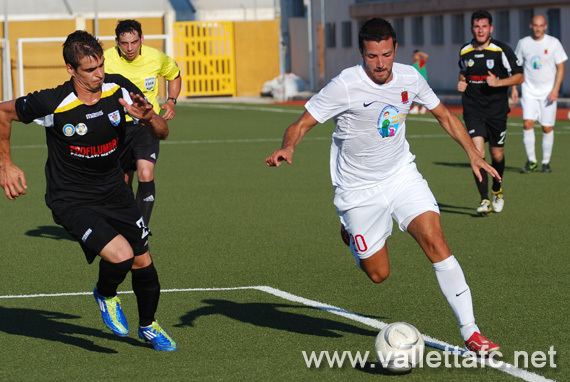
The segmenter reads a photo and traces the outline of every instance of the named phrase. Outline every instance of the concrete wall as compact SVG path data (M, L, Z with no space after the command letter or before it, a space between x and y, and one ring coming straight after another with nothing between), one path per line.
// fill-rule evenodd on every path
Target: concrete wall
M264 82L272 79L279 75L279 20L266 21L234 22L235 48L235 60L236 70L237 92L237 96L258 96Z
M24 93L45 88L53 87L69 79L62 56L62 42L44 42L40 43L23 43L24 78ZM8 25L9 29L12 75L13 97L18 96L17 50L17 39L24 37L65 37L76 29L83 27L92 34L94 30L93 19L79 20L70 18L58 20L10 21ZM153 18L136 18L141 22L143 29L143 34L164 34L164 24L162 16ZM119 18L99 19L99 31L101 36L114 36L114 29ZM164 51L165 47L163 40L146 40L148 44ZM114 46L114 41L103 41L103 48ZM0 36L3 37L3 23L0 23Z

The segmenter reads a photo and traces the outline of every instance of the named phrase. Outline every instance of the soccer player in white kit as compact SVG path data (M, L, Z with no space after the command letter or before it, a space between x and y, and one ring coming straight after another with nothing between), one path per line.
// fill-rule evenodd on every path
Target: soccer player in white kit
M499 350L499 346L482 335L475 322L471 294L460 265L449 249L441 227L438 205L425 180L417 170L405 136L407 115L413 102L420 103L430 110L448 134L462 146L468 155L472 169L478 177L482 168L495 177L499 174L482 158L460 121L442 104L424 79L412 66L394 63L397 45L395 32L388 21L378 18L366 22L359 32L359 45L363 60L362 64L344 70L306 104L306 110L299 119L288 127L284 135L282 146L266 158L267 166L279 166L281 161L292 163L294 149L308 131L318 123L334 118L336 123L331 145L330 166L334 192L334 203L341 222L350 236L350 247L360 267L374 283L380 283L388 277L390 269L386 241L392 230L392 219L396 220L401 230L408 231L418 243L433 265L439 285L456 317L467 349L479 353L487 353Z
M541 172L551 172L550 162L554 140L554 129L557 107L557 101L564 74L564 63L568 58L560 41L556 38L546 34L547 24L546 18L542 15L534 16L530 25L532 36L528 36L519 40L515 52L518 60L523 66L525 79L521 87L522 91L521 104L523 111L523 141L528 160L522 170L523 173L538 171L538 167L535 149L535 142L534 123L538 120L542 127L543 132L542 149L542 161ZM518 89L514 86L511 93L513 101L517 102L519 98Z

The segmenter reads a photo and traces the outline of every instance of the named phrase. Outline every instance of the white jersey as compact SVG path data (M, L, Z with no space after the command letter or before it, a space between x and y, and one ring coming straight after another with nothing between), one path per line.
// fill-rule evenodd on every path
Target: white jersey
M332 139L330 158L330 171L333 185L342 189L363 189L371 187L386 179L403 166L413 161L415 157L411 153L405 136L406 124L406 117L413 101L424 105L430 110L436 107L440 101L424 79L412 66L394 63L392 80L384 85L377 84L370 79L361 65L345 69L319 92L311 98L305 106L308 112L321 124L333 116L336 124Z
M539 99L545 99L552 90L555 82L556 70L556 65L564 62L568 58L563 47L558 39L549 35L545 35L541 40L536 40L529 36L522 38L518 43L515 52L519 64L523 65L525 79L522 85L522 93L523 97Z

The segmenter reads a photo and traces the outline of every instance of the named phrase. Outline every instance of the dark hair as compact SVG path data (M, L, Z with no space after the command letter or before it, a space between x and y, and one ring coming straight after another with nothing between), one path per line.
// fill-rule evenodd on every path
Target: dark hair
M67 38L63 45L63 56L65 63L71 65L75 70L79 65L79 61L85 57L99 58L103 56L103 50L101 44L94 36L87 32L82 30L78 30L66 36Z
M392 38L394 46L396 45L397 41L395 32L391 24L387 21L381 18L372 18L364 23L361 28L359 32L359 48L361 53L363 53L364 45L364 41L374 41L378 42Z
M140 38L142 35L142 29L141 24L137 21L133 19L129 19L125 20L119 20L115 29L116 39L118 40L120 36L124 33L131 33L137 31Z
M471 24L472 26L475 20L484 19L488 19L490 25L492 25L493 19L492 20L492 15L486 10L478 10L474 11L471 17Z

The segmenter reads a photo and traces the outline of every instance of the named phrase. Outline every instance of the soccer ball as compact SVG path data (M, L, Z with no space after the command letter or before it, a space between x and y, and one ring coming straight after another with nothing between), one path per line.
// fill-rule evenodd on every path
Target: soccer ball
M399 373L408 372L422 360L424 349L424 342L423 337L416 327L408 323L400 322L390 324L383 328L377 336L375 342L375 348L378 359L382 367L394 373Z

